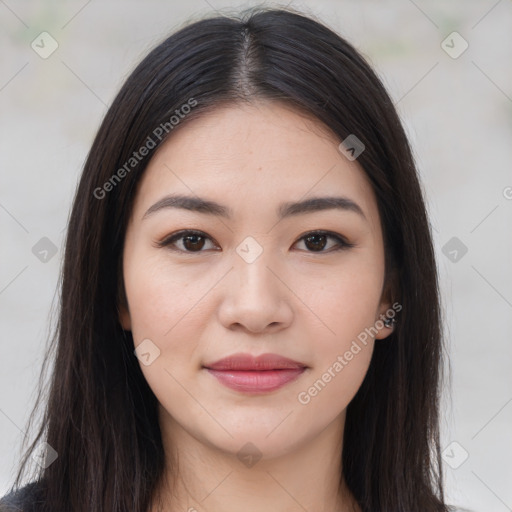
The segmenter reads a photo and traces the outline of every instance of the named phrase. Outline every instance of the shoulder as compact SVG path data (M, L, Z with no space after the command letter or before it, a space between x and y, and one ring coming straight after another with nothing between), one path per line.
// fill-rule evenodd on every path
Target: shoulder
M32 482L20 488L12 491L0 498L0 512L37 512L41 510L40 505L40 489L41 487L39 482Z

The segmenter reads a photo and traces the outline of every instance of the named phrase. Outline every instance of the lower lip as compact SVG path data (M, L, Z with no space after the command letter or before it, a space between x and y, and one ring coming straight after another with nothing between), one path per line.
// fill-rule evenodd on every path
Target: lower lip
M295 379L304 372L305 368L258 371L249 371L215 370L207 368L210 374L217 378L220 383L234 390L249 393L257 393L273 391L282 387Z

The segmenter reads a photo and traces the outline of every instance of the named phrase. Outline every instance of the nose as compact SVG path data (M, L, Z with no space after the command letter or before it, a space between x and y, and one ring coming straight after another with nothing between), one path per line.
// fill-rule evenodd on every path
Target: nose
M232 269L223 281L222 299L218 312L220 322L229 330L247 331L251 333L272 332L288 327L293 320L292 298L294 293L285 285L286 281L275 262L271 263L264 252L254 261L249 263L237 256L234 260Z

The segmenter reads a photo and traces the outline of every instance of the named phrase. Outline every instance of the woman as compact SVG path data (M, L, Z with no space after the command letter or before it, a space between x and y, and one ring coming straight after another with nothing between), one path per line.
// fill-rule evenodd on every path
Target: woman
M87 159L74 202L66 244L55 364L45 417L36 440L28 450L4 509L48 511L208 511L253 510L369 512L448 511L443 495L438 423L442 354L439 295L432 240L419 181L407 140L391 100L377 77L351 45L318 21L290 10L255 9L243 18L216 17L189 24L158 45L133 71L106 114ZM20 489L32 453L39 454L39 470L33 482Z

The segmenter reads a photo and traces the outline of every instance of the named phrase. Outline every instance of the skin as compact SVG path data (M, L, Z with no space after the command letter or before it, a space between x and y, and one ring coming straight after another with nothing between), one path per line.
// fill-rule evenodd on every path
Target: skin
M132 331L135 347L148 338L161 352L148 366L141 363L143 373L159 402L159 415L167 467L159 494L167 510L225 512L245 510L249 502L251 511L360 511L344 484L338 489L346 408L361 385L369 365L375 341L372 337L351 360L307 405L297 401L298 394L308 389L351 345L355 338L391 307L384 291L384 257L383 236L373 189L357 161L350 162L338 149L339 140L318 121L282 105L261 100L250 105L223 107L179 127L154 155L138 187L125 239L123 270L127 306L121 308L120 321L124 329ZM224 387L202 366L241 351L253 354L276 353L307 365L307 370L294 381L277 390L253 396ZM329 195L347 196L361 207L365 218L351 211L330 209L278 220L276 211L281 202ZM164 208L145 216L146 210L171 192L209 198L234 210L231 220L182 209ZM334 231L356 246L335 252L338 241L327 237L318 251L302 237L319 229ZM203 231L206 238L187 245L183 237L167 248L156 244L183 228ZM235 250L248 235L254 238L264 251L250 264ZM249 441L262 459L250 467L236 455ZM385 339L393 328L382 327L375 338Z

